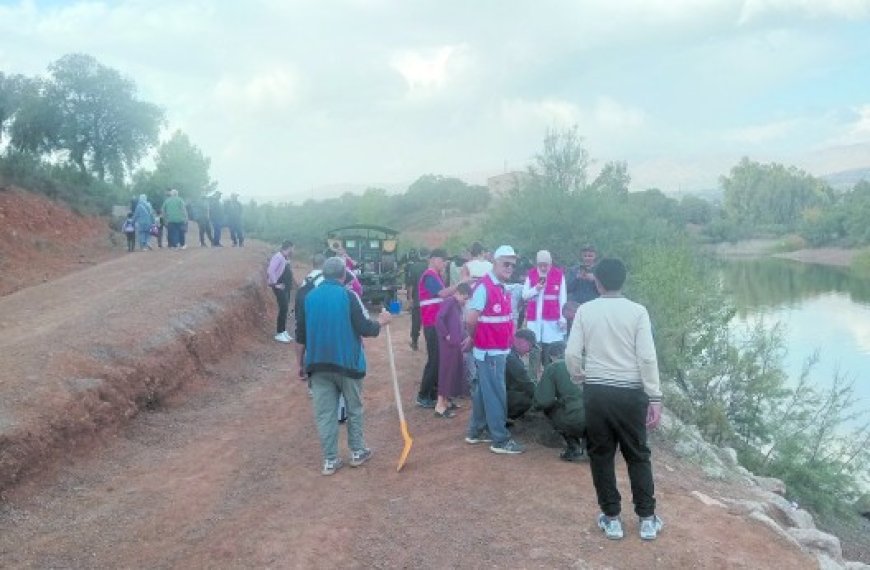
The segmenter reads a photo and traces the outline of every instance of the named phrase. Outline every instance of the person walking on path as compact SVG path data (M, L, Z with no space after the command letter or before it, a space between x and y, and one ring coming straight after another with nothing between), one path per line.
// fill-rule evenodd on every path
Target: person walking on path
M133 216L136 232L141 250L151 250L149 243L151 236L151 228L156 222L154 211L145 194L140 194Z
M469 334L473 341L473 352L477 369L477 376L472 387L472 412L465 441L470 444L491 442L490 451L501 454L518 454L524 451L523 447L512 439L506 425L507 399L505 380L506 359L511 347L514 334L511 312L510 298L505 289L505 284L511 277L517 257L512 247L505 245L495 251L493 271L482 277L474 291L466 318Z
M133 212L129 212L122 224L122 231L125 235L127 242L127 252L134 252L136 245L136 229Z
M209 200L204 194L191 203L192 209L191 216L197 224L198 228L199 240L201 247L207 247L206 238L210 244L214 244L211 225L209 217Z
M464 350L471 348L464 325L463 309L471 294L471 287L466 283L461 283L456 286L454 294L442 303L437 316L435 325L439 344L439 356L437 398L435 409L435 416L441 418L451 418L455 416L453 398L464 394L465 370Z
M184 227L187 223L188 219L186 205L184 201L178 194L176 189L169 190L169 196L164 202L161 208L164 220L167 227L167 241L169 249L186 249Z
M229 228L231 240L234 247L244 247L243 214L243 207L239 200L238 194L232 193L228 201L224 205L224 211L227 224Z
M289 295L293 285L292 269L288 260L292 257L294 250L293 241L287 240L282 243L280 250L273 255L267 269L267 283L274 293L278 306L275 341L289 344L294 339L286 332L286 325L289 309Z
M221 243L221 238L222 230L225 224L225 218L223 206L221 199L222 195L220 191L215 190L209 199L209 211L210 221L212 225L213 231L212 245L215 247L223 247Z
M587 430L587 447L593 481L601 511L597 523L609 539L622 539L621 497L617 487L614 460L618 445L627 464L635 512L640 520L640 538L653 541L664 524L655 513L654 483L646 430L657 428L661 418L661 393L657 357L652 335L650 319L646 308L623 297L621 291L626 279L626 268L619 259L602 259L595 268L594 276L600 297L583 305L574 321L566 352L567 369L573 377L584 381L584 402Z
M565 440L566 448L560 455L561 460L571 462L580 462L586 459L584 452L586 424L582 384L573 382L564 359L566 346L563 341L549 345L551 363L544 370L542 376L535 389L534 398L535 406L543 411L553 427Z
M411 249L408 253L408 261L405 267L405 280L406 298L410 305L411 322L410 335L410 346L412 350L417 351L422 326L420 312L418 283L423 273L427 267L427 263L423 260L415 249Z
M421 323L427 350L427 359L423 372L419 391L416 400L417 405L424 408L434 408L436 404L439 356L438 350L439 346L435 323L441 303L455 292L456 286L445 287L441 274L444 269L447 257L447 253L442 249L433 249L429 256L429 266L423 273L418 283L418 289L420 304Z
M342 285L347 267L340 258L329 258L323 265L323 283L309 292L305 300L305 315L304 326L301 330L305 348L305 371L310 376L314 413L323 456L322 475L332 475L344 464L338 454L338 399L343 396L347 410L348 446L351 452L349 463L352 468L360 466L372 458L372 451L366 445L364 437L364 416L361 396L363 379L366 373L366 362L361 337L378 337L381 327L390 323L390 314L385 311L380 313L377 320L367 318L360 298Z
M541 345L542 365L546 366L549 362L547 355L547 348L550 343L564 341L567 328L567 321L562 315L562 308L567 301L567 293L564 275L558 267L553 266L552 256L549 251L542 250L537 253L536 260L536 266L530 269L524 283L522 296L524 300L528 302L526 314L527 320L526 325L535 335Z

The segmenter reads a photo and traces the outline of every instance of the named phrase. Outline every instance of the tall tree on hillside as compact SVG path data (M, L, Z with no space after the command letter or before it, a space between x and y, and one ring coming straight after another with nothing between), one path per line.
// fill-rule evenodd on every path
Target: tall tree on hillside
M35 95L34 81L22 75L16 74L7 75L0 71L0 143L2 143L5 135L15 115L21 108L28 96Z
M16 117L13 127L13 145L20 149L41 152L62 151L82 173L92 174L102 181L110 178L116 182L122 182L148 150L156 144L164 113L156 105L138 100L135 83L115 70L101 64L91 56L80 54L68 54L49 66L49 76L39 91L39 99Z
M199 148L190 141L188 135L177 129L171 138L158 147L155 160L155 169L151 171L139 170L134 177L134 193L160 197L167 187L177 189L183 198L193 198L212 191L216 186L216 182L212 180L209 173L211 161Z
M566 130L548 129L545 135L543 152L536 155L535 162L529 169L534 181L541 188L559 191L565 193L574 193L587 188L587 171L590 163L589 152L582 146L583 140L578 134L578 129L576 125Z

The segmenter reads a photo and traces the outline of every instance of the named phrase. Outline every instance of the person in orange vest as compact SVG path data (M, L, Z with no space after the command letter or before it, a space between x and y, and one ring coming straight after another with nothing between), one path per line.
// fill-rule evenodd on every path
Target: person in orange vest
M435 408L437 397L437 388L439 359L438 336L435 325L441 303L448 297L454 294L458 283L447 287L444 283L442 276L448 256L445 250L436 247L429 255L429 266L422 274L418 283L418 290L421 321L427 352L427 360L423 371L420 388L416 400L417 405L424 408Z
M499 454L518 454L524 451L523 446L513 440L507 426L506 360L513 343L514 327L511 311L511 299L505 287L515 268L517 256L512 247L505 245L495 250L493 270L482 277L476 287L469 305L470 310L467 315L467 325L472 342L477 372L477 377L472 386L472 412L465 440L469 444L491 442L490 451Z
M565 278L561 269L553 265L552 257L549 251L542 250L537 253L535 267L531 268L523 286L523 299L528 302L526 311L527 327L534 333L542 347L542 365L546 366L550 362L548 348L551 343L564 341L567 330L567 320L562 314L562 308L567 301L567 292Z

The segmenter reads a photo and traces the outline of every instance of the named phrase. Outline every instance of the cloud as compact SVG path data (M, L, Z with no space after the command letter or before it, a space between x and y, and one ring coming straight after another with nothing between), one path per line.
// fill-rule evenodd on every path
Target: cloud
M230 113L240 109L249 113L271 113L288 109L295 101L298 95L300 81L295 72L287 66L278 65L251 75L241 77L228 75L221 78L217 83L214 90L215 99Z
M641 127L645 121L645 113L640 109L622 104L615 100L607 97L599 97L589 106L584 108L574 102L558 99L545 99L538 101L530 101L519 99L502 101L501 114L505 122L515 128L532 126L542 130L548 127L562 128L578 125L584 135L609 129L622 130Z
M789 136L794 133L798 126L799 121L792 119L787 119L763 124L740 127L726 130L722 136L723 140L744 145L756 145L778 140L782 139Z
M870 16L870 3L864 0L743 0L738 22L744 24L772 18L781 20L790 16L803 18L812 21L822 18L849 20L860 20Z
M443 89L455 75L462 70L464 56L467 52L467 46L463 44L441 46L436 48L412 50L403 50L396 53L390 58L390 67L400 74L406 83L409 95L415 96L432 94Z

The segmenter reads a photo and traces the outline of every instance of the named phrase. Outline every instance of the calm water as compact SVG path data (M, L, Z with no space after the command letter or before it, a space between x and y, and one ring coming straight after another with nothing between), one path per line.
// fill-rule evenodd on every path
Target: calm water
M855 396L861 399L860 408L870 409L870 281L853 277L847 270L775 259L728 261L723 267L723 277L726 290L732 297L738 310L734 326L756 323L762 317L767 324L781 322L788 352L783 363L793 382L797 381L807 356L818 350L819 360L811 375L813 382L821 388L829 386L836 371L854 380Z

